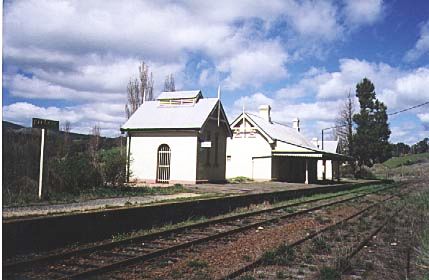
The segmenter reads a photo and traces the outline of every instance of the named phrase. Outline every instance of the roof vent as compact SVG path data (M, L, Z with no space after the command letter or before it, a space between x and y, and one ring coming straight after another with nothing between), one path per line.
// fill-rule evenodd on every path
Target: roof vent
M196 90L194 91L183 91L167 92L163 92L158 96L157 100L159 101L159 105L162 106L166 106L170 105L174 106L187 105L193 105L198 102L199 98L203 98L202 94L200 90Z
M263 105L259 106L259 113L260 117L271 123L271 118L270 114L271 110L271 106L269 105Z
M300 129L300 122L299 118L295 118L292 122L292 127L295 128L299 133Z

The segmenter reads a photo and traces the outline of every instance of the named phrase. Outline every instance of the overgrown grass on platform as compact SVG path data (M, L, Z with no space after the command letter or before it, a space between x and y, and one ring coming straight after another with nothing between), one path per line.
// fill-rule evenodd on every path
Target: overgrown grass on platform
M146 187L148 186L140 187L100 187L83 190L78 193L49 193L45 195L42 201L40 201L35 197L20 199L16 199L8 201L3 200L3 206L20 206L51 203L51 204L58 203L66 203L86 201L90 200L107 198L126 197L132 197L152 195L165 195L189 192L192 191L179 184L174 184L176 185L165 187Z

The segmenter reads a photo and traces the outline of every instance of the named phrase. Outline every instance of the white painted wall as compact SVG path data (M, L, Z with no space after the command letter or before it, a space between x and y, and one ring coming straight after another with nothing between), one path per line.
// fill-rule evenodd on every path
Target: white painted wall
M131 175L130 180L134 180L152 182L156 181L157 155L158 148L161 144L165 144L169 145L171 152L170 181L195 183L196 179L197 149L197 137L195 132L139 132L131 134L130 153L131 160L130 167Z
M246 137L245 139L241 133L241 138L234 134L233 139L229 138L227 140L226 178L233 178L239 176L243 176L257 180L271 180L271 158L252 160L252 157L262 157L271 156L271 148L269 144L261 134L256 133L250 138L250 124L246 122ZM244 127L242 124L240 128L243 133L244 131Z

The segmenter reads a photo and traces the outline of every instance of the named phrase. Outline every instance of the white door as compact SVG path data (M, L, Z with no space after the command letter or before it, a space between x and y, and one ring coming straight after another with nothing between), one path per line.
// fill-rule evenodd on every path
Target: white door
M163 144L159 146L158 150L157 171L157 183L168 183L170 179L170 167L171 155L171 151L169 146L165 144Z

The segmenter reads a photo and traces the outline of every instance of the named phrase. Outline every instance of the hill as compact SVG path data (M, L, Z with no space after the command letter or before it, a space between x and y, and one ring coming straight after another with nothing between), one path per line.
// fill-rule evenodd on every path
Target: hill
M8 129L13 129L15 130L25 128L25 127L8 121L2 121L2 128L3 130Z
M429 153L422 153L420 154L412 154L406 155L399 157L394 157L384 162L383 165L389 168L394 168L402 166L415 164L417 163L428 162L429 160Z

